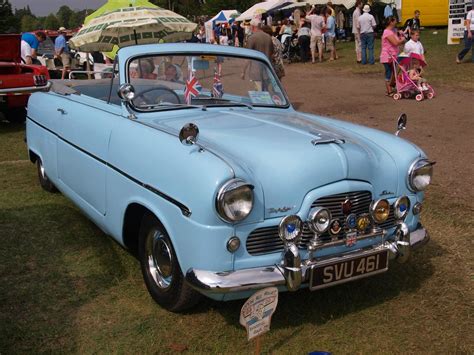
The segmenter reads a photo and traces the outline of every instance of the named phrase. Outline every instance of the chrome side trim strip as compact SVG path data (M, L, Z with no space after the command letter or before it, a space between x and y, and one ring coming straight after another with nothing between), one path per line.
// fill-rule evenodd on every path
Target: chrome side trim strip
M152 186L141 181L135 178L104 160L96 156L62 137L53 131L41 124L36 121L29 116L27 116L27 119L54 135L59 139L78 150L103 164L117 172L128 179L141 186L171 203L177 206L181 211L184 216L189 217L191 216L192 212L187 206L168 195Z
M48 81L46 85L42 86L21 87L19 88L10 88L0 89L0 96L4 96L8 94L20 94L18 95L27 94L43 91L49 91L52 85L50 81Z

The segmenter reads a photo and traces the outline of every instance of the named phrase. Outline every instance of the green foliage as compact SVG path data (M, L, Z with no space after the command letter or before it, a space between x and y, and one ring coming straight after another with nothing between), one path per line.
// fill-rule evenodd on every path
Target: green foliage
M67 5L62 5L59 9L56 15L60 26L64 26L66 28L70 28L70 20L74 13Z
M249 8L256 3L260 2L260 0L207 0L204 6L204 12L209 15L213 15L217 14L220 10L237 10L243 12Z
M57 18L54 14L49 14L45 19L42 27L45 29L56 30L60 27L59 22Z
M1 33L10 32L10 30L14 24L13 14L11 5L9 1L10 0L0 0L0 31Z
M40 25L40 23L36 17L30 15L26 15L21 18L20 27L21 32L28 32L33 31L39 29Z

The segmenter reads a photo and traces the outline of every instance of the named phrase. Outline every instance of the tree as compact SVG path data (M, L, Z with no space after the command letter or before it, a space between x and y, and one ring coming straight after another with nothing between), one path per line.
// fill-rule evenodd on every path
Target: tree
M243 12L249 8L253 5L261 1L262 0L207 0L204 6L204 10L206 14L213 15L217 14L220 10L237 10Z
M64 26L66 28L70 28L70 20L74 12L66 5L62 5L59 9L56 15L60 26Z
M28 32L33 31L38 29L39 25L39 24L38 20L34 17L30 15L26 15L21 18L21 31L24 32Z
M46 29L52 30L56 30L60 27L59 22L57 18L54 14L49 14L45 19L43 24L43 28Z
M0 33L2 33L9 32L14 25L15 23L14 19L11 5L9 1L10 0L0 0Z

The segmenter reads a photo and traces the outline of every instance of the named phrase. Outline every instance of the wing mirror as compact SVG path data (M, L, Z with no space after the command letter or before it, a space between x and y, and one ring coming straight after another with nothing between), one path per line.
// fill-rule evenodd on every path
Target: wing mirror
M199 134L199 129L195 124L191 123L186 123L181 129L179 134L179 138L180 142L184 145L193 145L197 142Z
M407 121L407 115L404 113L402 113L399 117L397 123L397 130L395 134L396 136L400 136L399 135L401 131L406 129Z
M126 102L131 102L135 97L135 91L134 86L128 83L123 83L119 88L117 93L121 100L125 101Z

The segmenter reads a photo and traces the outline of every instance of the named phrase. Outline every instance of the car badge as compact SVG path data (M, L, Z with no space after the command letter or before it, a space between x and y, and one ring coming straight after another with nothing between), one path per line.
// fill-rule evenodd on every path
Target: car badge
M340 221L336 219L331 222L330 229L330 233L333 235L338 235L341 231L342 228L341 225Z
M345 241L345 245L348 247L350 247L354 246L357 242L357 236L356 232L352 232L354 233L347 233Z
M350 229L355 229L357 226L357 216L353 213L352 213L348 215L346 219L346 226Z
M360 231L365 231L370 225L371 224L370 219L368 216L369 215L361 215L357 220L356 225L357 223L357 229Z
M380 195L380 196L393 195L394 195L394 192L389 191L385 190L383 190Z
M352 202L347 198L342 204L342 213L345 215L347 215L351 213L352 207Z

